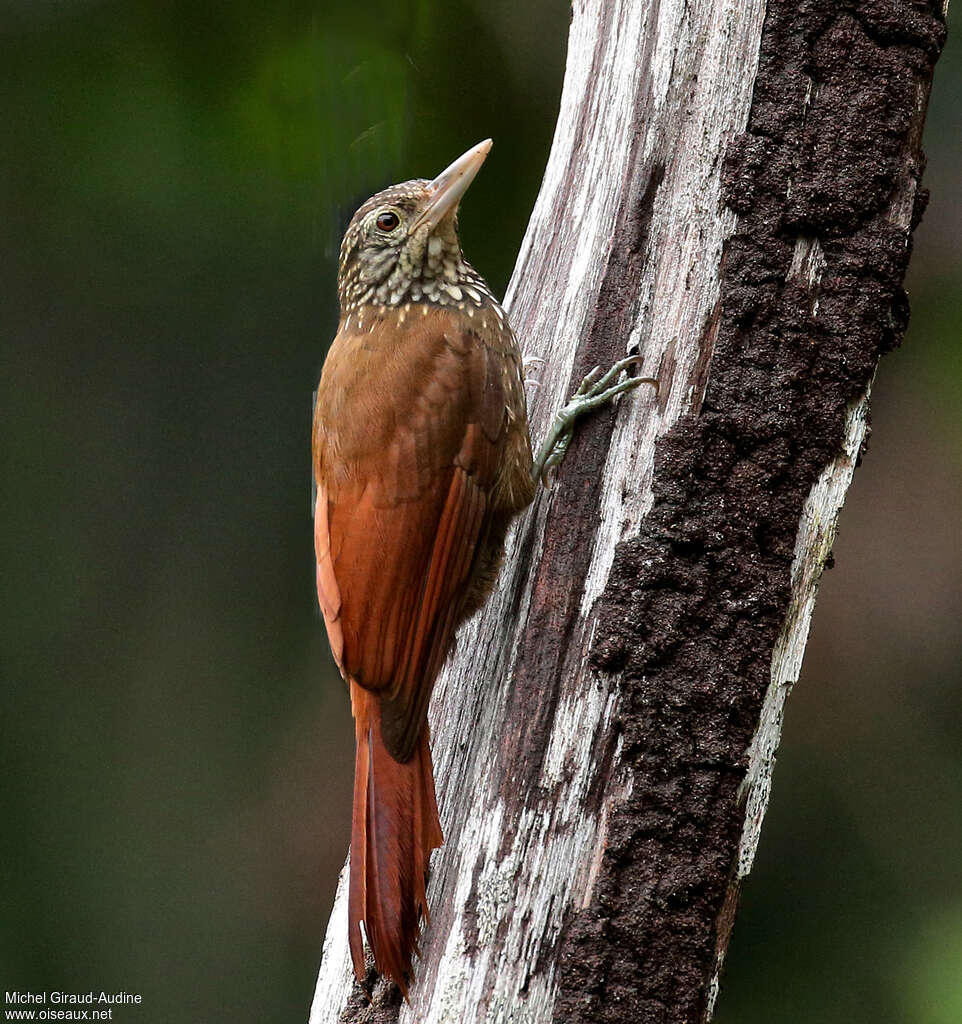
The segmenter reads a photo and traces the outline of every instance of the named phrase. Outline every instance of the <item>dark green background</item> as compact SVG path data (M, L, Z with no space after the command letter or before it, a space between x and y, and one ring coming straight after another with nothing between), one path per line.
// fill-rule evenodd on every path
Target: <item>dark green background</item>
M337 870L348 842L352 727L315 610L309 484L310 395L335 324L334 258L340 231L356 202L387 182L433 173L488 134L497 143L462 212L462 238L470 257L500 292L507 281L550 145L563 70L569 10L561 1L363 4L6 0L0 3L2 364L0 403L4 420L2 705L0 709L0 989L123 989L144 993L144 1007L114 1015L129 1022L304 1021ZM962 282L960 190L962 53L953 38L939 67L926 135L932 203L920 232L910 282L914 317L904 349L885 360L877 381L873 441L843 517L837 563L823 584L806 666L789 708L772 807L733 942L718 1021L951 1024L962 1020L962 414Z

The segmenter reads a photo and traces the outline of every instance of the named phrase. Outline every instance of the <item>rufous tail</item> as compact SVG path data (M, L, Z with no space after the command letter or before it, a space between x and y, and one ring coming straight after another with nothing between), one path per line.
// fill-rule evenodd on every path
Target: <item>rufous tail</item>
M418 953L419 917L428 918L425 885L431 851L443 842L437 808L427 723L410 761L398 763L387 750L381 735L379 696L351 682L351 699L356 728L356 752L349 894L349 944L356 978L362 982L366 974L361 921L379 973L395 981L406 997L413 954Z

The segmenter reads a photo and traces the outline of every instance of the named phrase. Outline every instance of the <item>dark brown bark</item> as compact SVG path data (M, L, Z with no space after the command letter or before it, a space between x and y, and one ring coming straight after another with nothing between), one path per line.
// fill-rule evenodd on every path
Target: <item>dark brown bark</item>
M928 88L946 31L940 5L769 1L748 129L726 154L726 201L740 218L726 251L717 333L702 410L682 420L659 441L654 478L655 503L638 536L619 545L591 656L600 669L622 672L622 763L632 774L631 796L613 815L601 872L590 907L570 917L560 951L561 991L554 1013L555 1022L689 1022L705 1018L716 962L727 946L737 900L736 857L743 826L745 754L756 728L790 594L790 573L802 506L820 472L841 448L846 410L870 385L879 357L901 342L909 306L902 285L911 249L910 236L927 198L905 181L919 182L923 161L920 145ZM798 237L817 239L826 260L816 292L789 280ZM913 205L908 231L895 215L906 196Z

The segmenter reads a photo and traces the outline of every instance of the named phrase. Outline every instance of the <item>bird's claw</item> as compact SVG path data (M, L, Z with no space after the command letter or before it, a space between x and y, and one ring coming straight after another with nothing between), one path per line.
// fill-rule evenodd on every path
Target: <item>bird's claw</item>
M593 388L602 372L601 366L595 366L592 370L588 372L582 381L575 395L585 395Z
M611 401L619 395L645 384L651 384L658 393L658 379L647 377L629 377L618 382L618 377L630 367L642 362L640 355L634 355L618 361L603 373L601 366L596 366L587 374L573 397L555 416L551 431L541 447L534 469L534 478L545 486L549 486L549 471L562 462L573 437L576 421L585 414Z
M539 366L543 366L545 361L542 357L534 356L523 356L522 362L523 370L523 375L525 378Z

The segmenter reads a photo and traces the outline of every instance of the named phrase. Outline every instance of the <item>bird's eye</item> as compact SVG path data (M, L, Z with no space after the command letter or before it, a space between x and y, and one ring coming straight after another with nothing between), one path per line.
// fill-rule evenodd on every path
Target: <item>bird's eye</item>
M379 214L376 221L377 226L381 231L390 232L397 228L400 222L398 215L392 211L388 210Z

